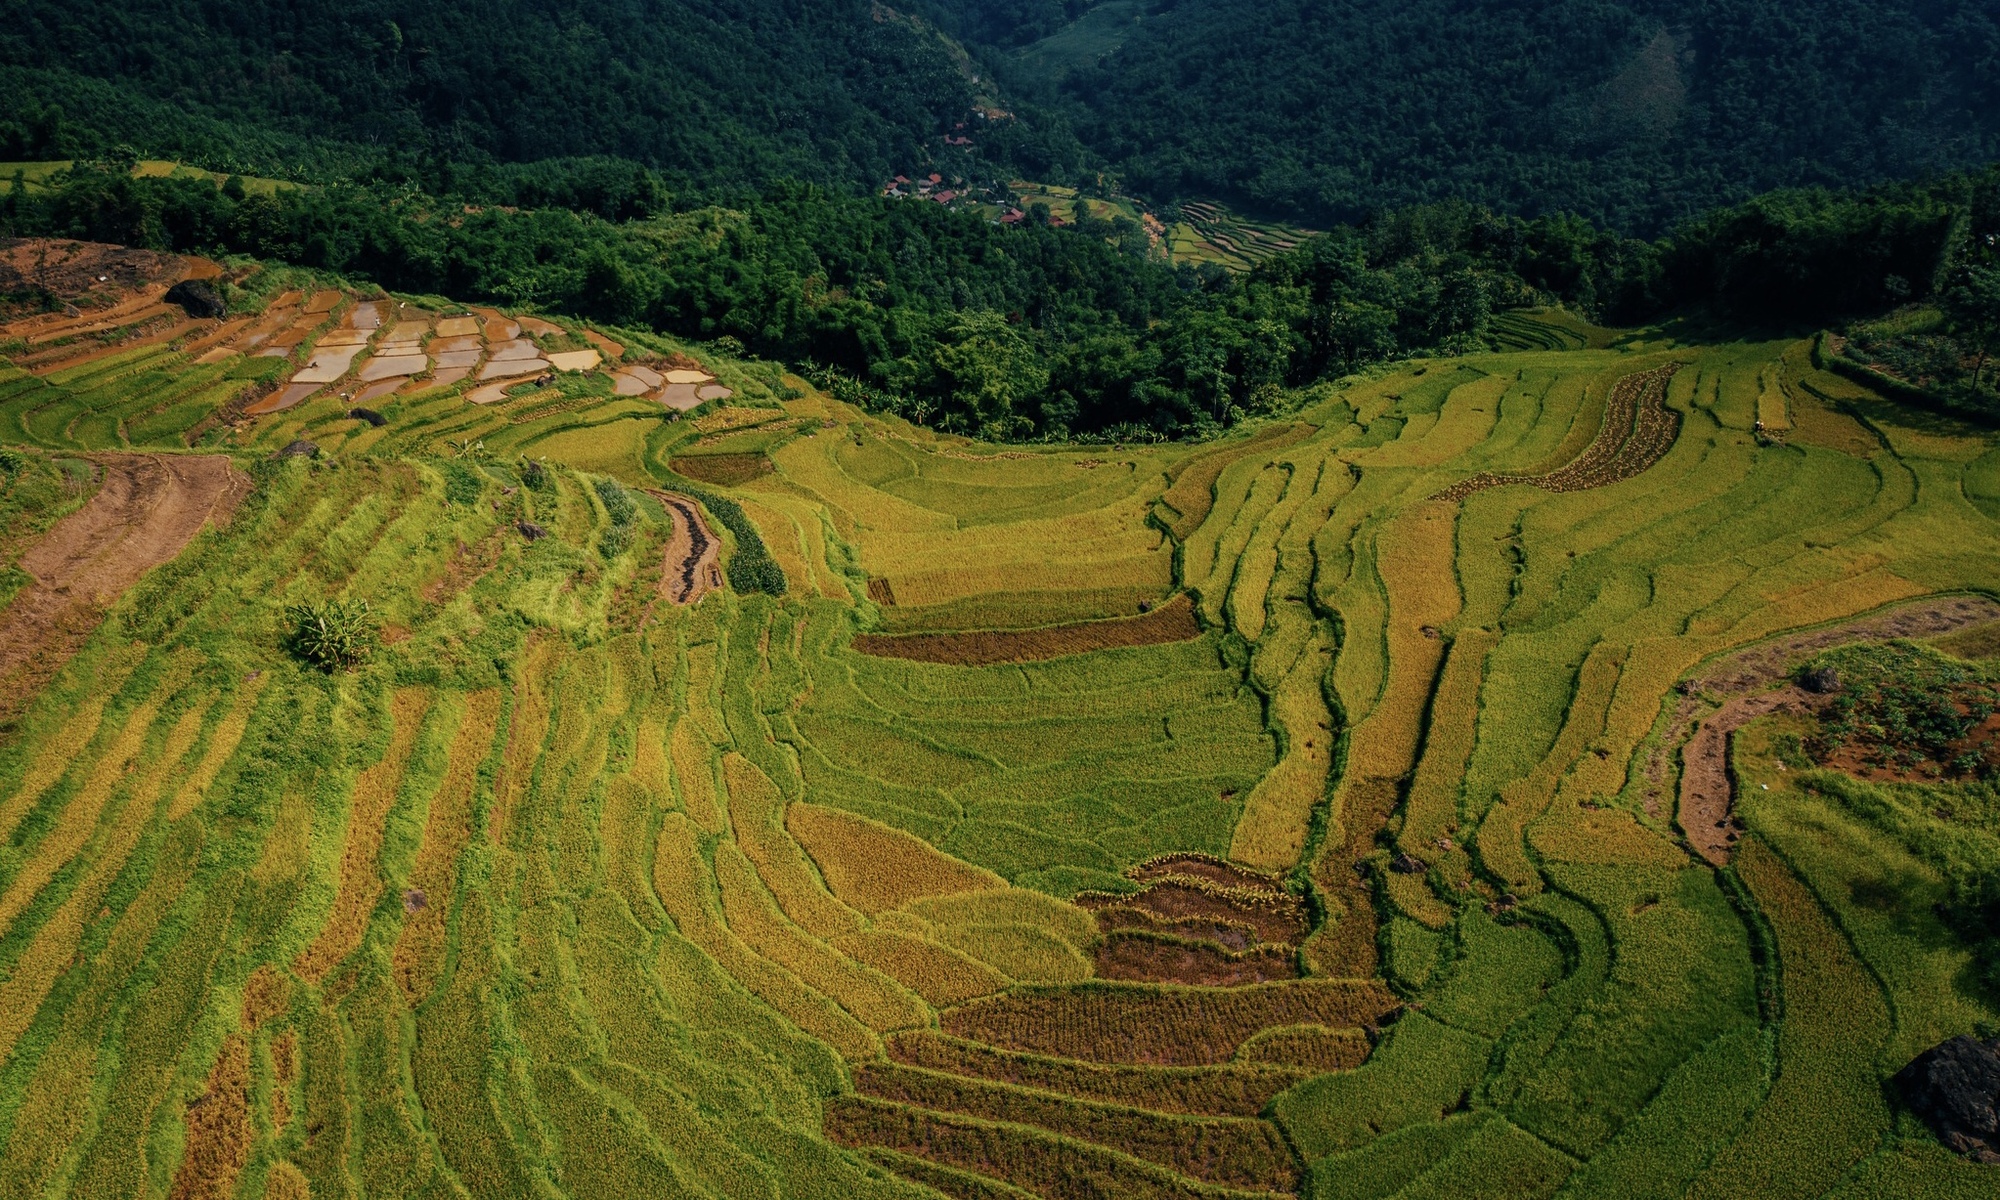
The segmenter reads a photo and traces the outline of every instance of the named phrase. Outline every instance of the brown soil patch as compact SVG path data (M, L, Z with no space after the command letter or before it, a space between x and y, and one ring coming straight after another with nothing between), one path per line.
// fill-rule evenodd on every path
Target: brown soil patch
M1712 864L1726 864L1737 834L1732 814L1733 786L1728 770L1729 735L1749 721L1776 712L1814 712L1831 697L1815 696L1789 684L1777 688L1803 660L1822 650L1852 642L1932 637L2000 620L2000 603L1984 596L1956 595L1909 601L1854 620L1767 640L1710 663L1691 679L1661 741L1648 760L1645 771L1653 786L1647 809L1658 817L1656 795L1665 787L1676 748L1682 753L1678 822L1693 848ZM1722 707L1694 725L1702 710L1701 693L1725 698Z
M1154 1067L1102 1064L1012 1052L923 1030L895 1034L884 1041L891 1060L952 1074L1000 1081L1100 1102L1146 1108L1158 1112L1219 1116L1255 1116L1272 1098L1300 1080L1302 1073L1284 1068L1225 1065L1198 1067Z
M1672 447L1680 428L1680 414L1664 405L1668 384L1683 364L1673 362L1624 377L1613 386L1598 435L1579 456L1548 474L1516 476L1482 472L1434 495L1433 500L1457 501L1486 488L1523 483L1558 493L1603 487L1638 475L1659 461Z
M253 1137L249 1111L249 1094L251 1083L249 1043L240 1033L227 1036L209 1076L205 1093L188 1104L185 1115L186 1143L172 1186L169 1200L224 1200L233 1195L237 1178L247 1161Z
M1359 779L1345 788L1341 820L1349 836L1343 846L1328 846L1316 861L1313 880L1329 911L1327 922L1312 940L1307 952L1318 969L1339 976L1372 977L1379 968L1377 939L1378 921L1365 861L1375 852L1376 839L1399 800L1396 781L1385 779Z
M1101 978L1135 982L1171 983L1195 986L1228 987L1298 978L1296 953L1278 946L1260 946L1239 952L1228 951L1213 943L1122 930L1109 935L1098 944L1095 953L1096 974Z
M1731 734L1749 722L1774 713L1811 713L1831 698L1815 696L1791 684L1773 691L1733 698L1704 721L1683 750L1683 768L1680 785L1679 821L1690 844L1713 865L1726 865L1732 846L1739 835L1732 816L1733 786L1728 769Z
M771 473L774 469L769 459L761 453L675 456L669 462L670 468L677 473L691 479L720 486L735 486Z
M880 576L867 580L866 589L868 597L877 604L890 607L896 606L897 602L893 588L889 580Z
M1186 940L1208 941L1229 951L1244 951L1260 944L1257 929L1243 922L1204 917L1168 918L1139 907L1114 904L1094 910L1099 929L1106 933L1121 931L1152 932Z
M0 239L0 293L38 291L80 309L111 307L132 292L151 287L161 291L184 276L186 265L176 256L108 244L39 238L35 239Z
M9 724L95 630L108 606L150 569L173 558L210 522L225 523L252 484L225 456L103 455L93 458L103 472L103 486L82 508L57 522L18 562L32 580L0 614L0 725Z
M1262 943L1298 946L1310 927L1302 902L1289 894L1222 888L1208 881L1184 876L1175 876L1154 881L1134 895L1085 891L1076 896L1073 902L1086 909L1116 907L1137 909L1171 920L1205 920L1250 926Z
M581 335L602 352L607 360L614 362L622 358L625 352L624 346L591 329L585 329Z
M698 506L689 498L661 491L652 491L673 517L673 532L665 552L659 591L676 604L692 604L722 585L719 563L721 541L705 524Z
M1378 981L1311 979L1227 989L1160 988L1128 984L1090 984L1059 988L1023 988L995 999L976 1001L940 1015L943 1031L1005 1049L1106 1063L1188 1066L1227 1063L1241 1044L1263 1029L1281 1025L1314 1024L1340 1028L1382 1025L1400 1009L1395 997Z
M892 635L862 634L853 641L853 648L863 654L927 662L969 666L1036 661L1101 650L1162 644L1191 640L1201 635L1189 600L1184 593L1143 616L1073 623L1034 630Z

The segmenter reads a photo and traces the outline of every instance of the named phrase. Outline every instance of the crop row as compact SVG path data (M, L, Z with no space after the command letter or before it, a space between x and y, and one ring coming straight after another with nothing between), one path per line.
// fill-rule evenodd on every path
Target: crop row
M1680 414L1665 405L1666 387L1682 364L1672 362L1620 379L1610 392L1597 438L1573 460L1549 473L1531 476L1510 476L1482 472L1438 493L1433 499L1457 502L1479 490L1523 482L1556 493L1600 488L1641 474L1661 460L1671 448L1679 432Z
M1130 984L1091 984L1068 988L1023 988L996 998L974 1002L940 1015L941 1028L952 1035L1015 1050L1108 1063L1192 1066L1226 1062L1242 1044L1260 1030L1278 1025L1319 1024L1335 1027L1366 1027L1386 1023L1400 1006L1380 984L1371 981L1301 980L1230 989L1181 988Z

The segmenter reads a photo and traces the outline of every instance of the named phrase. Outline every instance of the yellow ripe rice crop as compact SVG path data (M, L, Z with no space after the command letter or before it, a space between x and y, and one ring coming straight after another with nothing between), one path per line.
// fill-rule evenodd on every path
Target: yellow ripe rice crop
M667 813L662 823L653 870L655 893L682 936L691 941L754 994L811 1035L831 1045L845 1057L857 1060L872 1057L880 1047L874 1033L843 1009L803 983L796 975L754 953L718 918L709 901L710 870L700 855L697 827L680 813Z
M288 978L268 962L255 969L245 982L239 1020L244 1030L254 1032L262 1025L286 1014L290 1003L290 984Z
M1093 983L1077 987L1024 989L957 1008L940 1015L944 1032L1007 1049L1101 1062L1186 1066L1225 1063L1254 1035L1273 1026L1316 1024L1334 1028L1357 1028L1379 1024L1401 1007L1385 987L1376 981L1306 980L1223 989Z
M1008 888L1006 881L989 871L945 854L910 834L854 814L809 803L794 803L785 810L785 825L812 859L835 897L855 909L873 916L921 898Z
M91 696L71 714L36 754L13 793L0 806L0 839L8 838L45 790L71 769L99 727L105 707L143 657L143 647L135 644L133 649L114 655L100 669Z
M421 723L430 703L430 693L420 688L398 690L391 702L392 733L382 760L360 773L353 792L342 858L338 890L332 911L318 936L293 964L294 970L309 982L317 985L338 963L359 946L368 919L383 889L378 863L385 821L394 802Z
M1320 1025L1302 1024L1268 1028L1249 1038L1236 1052L1236 1062L1303 1068L1317 1073L1351 1069L1365 1061L1372 1047L1365 1032L1352 1028L1331 1028Z
M1852 1165L1876 1148L1891 1122L1875 1064L1875 1053L1894 1024L1876 979L1857 958L1852 946L1809 891L1759 838L1750 838L1739 849L1737 868L1775 932L1784 1003L1777 1048L1778 1070L1772 1088L1736 1140L1722 1151L1691 1189L1697 1200L1729 1196L1816 1196L1833 1187Z
M832 945L841 953L884 974L913 991L934 1007L947 1007L1003 990L1010 981L987 964L912 934L883 930L873 930L834 938Z
M1454 569L1456 505L1432 500L1415 506L1384 528L1377 540L1377 567L1388 595L1389 680L1387 690L1371 713L1354 730L1347 769L1360 777L1395 778L1407 773L1413 765L1425 710L1444 648L1440 630L1458 614L1460 601Z
M831 998L870 1029L880 1032L927 1023L929 1010L917 996L876 971L853 962L788 922L764 889L748 859L727 842L716 847L716 873L724 915L730 928L753 952L791 972L809 986Z
M180 785L169 808L168 819L170 823L178 821L203 800L221 768L236 752L247 730L250 713L267 682L268 676L261 673L257 678L246 682L238 690L236 699L210 736L209 745L199 762Z
M190 708L171 730L155 765L133 789L112 830L99 847L91 869L13 965L8 977L0 983L0 1059L5 1057L47 997L59 974L75 959L85 929L135 849L146 825L155 814L164 771L176 766L187 755L200 731L201 711Z
M168 668L151 697L130 713L122 730L106 744L102 755L63 810L58 824L32 848L27 862L0 895L0 936L5 933L33 899L91 839L108 804L137 763L161 704L193 673L194 661L184 655ZM179 753L165 763L149 763L150 787L142 786L147 809L157 795L159 770L184 755L193 736L183 725ZM175 739L172 733L167 739L170 753Z
M1401 838L1406 850L1422 853L1419 847L1435 847L1440 839L1455 833L1458 815L1459 786L1473 748L1478 712L1478 699L1486 656L1500 640L1492 631L1476 629L1463 632L1452 643L1433 699L1423 754L1412 781Z
M717 796L715 752L711 744L691 719L681 719L674 724L670 737L673 774L683 804L689 815L705 831L712 834L722 833L725 827Z
M544 687L553 670L556 653L552 640L531 638L524 652L516 687L501 771L496 781L493 805L487 821L488 836L495 845L506 845L512 818L528 788L536 760L541 756L548 735L550 714Z
M168 1196L170 1200L226 1200L233 1195L237 1180L248 1160L254 1134L250 1113L251 1072L249 1043L239 1033L227 1036L207 1080L206 1090L198 1103L189 1105L186 1114L186 1144Z
M1333 649L1330 634L1317 628L1311 641L1278 688L1272 704L1272 716L1286 732L1286 754L1258 783L1245 801L1231 838L1230 858L1252 867L1279 872L1296 864L1303 850L1314 808L1325 795L1336 737L1322 691Z
M723 769L735 839L787 917L811 935L822 939L860 930L861 917L822 887L805 855L787 832L781 815L786 803L772 780L746 758L733 752L724 756Z
M472 836L473 794L479 765L490 751L496 732L501 704L500 692L490 689L469 694L449 751L445 774L430 802L422 843L408 879L405 907L408 912L391 957L397 983L413 1007L429 994L442 968L446 946L446 917L455 888L455 863Z
M1509 785L1483 822L1475 840L1481 860L1515 892L1524 894L1540 890L1539 874L1527 857L1523 840L1527 827L1541 815L1552 801L1560 778L1602 731L1623 663L1625 648L1602 642L1593 647L1581 668L1562 730L1554 745L1530 775Z

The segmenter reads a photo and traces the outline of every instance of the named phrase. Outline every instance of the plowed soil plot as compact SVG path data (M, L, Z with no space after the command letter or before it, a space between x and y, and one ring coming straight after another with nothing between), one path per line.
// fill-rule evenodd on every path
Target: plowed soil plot
M250 481L223 456L107 455L95 459L106 475L101 490L79 510L58 522L18 563L32 580L0 615L0 727L8 724L97 627L107 606L151 568L174 558L209 521L225 521L250 488Z
M1191 603L1184 594L1140 617L1075 623L1032 630L898 635L863 634L855 639L853 649L865 654L937 663L973 666L1045 660L1098 650L1181 642L1201 636Z
M684 497L662 492L651 493L672 512L674 529L665 554L661 589L675 604L692 604L715 587L721 543L705 525L696 506Z
M1813 712L1830 697L1815 696L1789 684L1771 691L1803 660L1819 651L1854 642L1930 637L2000 619L2000 603L1984 596L1960 595L1915 600L1852 621L1782 637L1746 649L1711 664L1692 680L1691 693L1681 700L1667 734L1646 766L1651 781L1662 785L1668 774L1674 749L1684 747L1679 792L1679 821L1691 845L1713 864L1725 863L1734 845L1733 784L1728 773L1729 734L1750 721L1773 712ZM1701 707L1695 695L1704 694L1725 698L1722 708L1701 719L1700 728L1689 735Z
M1312 1023L1339 1029L1384 1024L1401 1006L1378 981L1304 980L1229 989L1195 989L1099 983L1060 988L1024 988L991 1000L977 1001L941 1014L941 1029L950 1035L1016 1051L1105 1063L1191 1066L1227 1063L1243 1043L1265 1028Z
M1271 894L1247 889L1225 889L1200 879L1181 877L1157 880L1135 895L1089 892L1077 894L1074 902L1087 909L1134 908L1171 921L1207 920L1247 926L1256 932L1259 941L1272 944L1297 945L1303 940L1309 925L1306 913L1296 898L1284 893Z
M1235 953L1206 942L1122 931L1110 934L1098 946L1094 956L1099 977L1134 982L1174 983L1195 986L1229 987L1298 977L1296 955L1285 947L1263 946Z
M1555 493L1599 488L1636 476L1658 462L1671 448L1680 427L1680 414L1665 405L1666 389L1681 363L1671 363L1620 379L1612 389L1599 433L1583 453L1556 471L1534 476L1510 476L1482 472L1434 495L1433 500L1460 500L1478 490L1523 482Z

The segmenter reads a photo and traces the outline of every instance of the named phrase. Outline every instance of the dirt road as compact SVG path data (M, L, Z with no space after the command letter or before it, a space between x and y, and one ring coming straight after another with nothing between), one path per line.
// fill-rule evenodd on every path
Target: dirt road
M1733 845L1733 783L1728 770L1730 735L1750 721L1775 712L1811 712L1828 700L1784 681L1798 664L1820 650L1854 642L1931 637L2000 618L2000 604L1982 595L1922 597L1848 622L1776 638L1747 648L1710 664L1693 680L1695 692L1723 698L1722 707L1695 722L1703 705L1691 694L1682 700L1661 750L1648 765L1648 774L1657 782L1666 772L1668 754L1683 743L1678 820L1692 847L1711 863L1725 865Z

